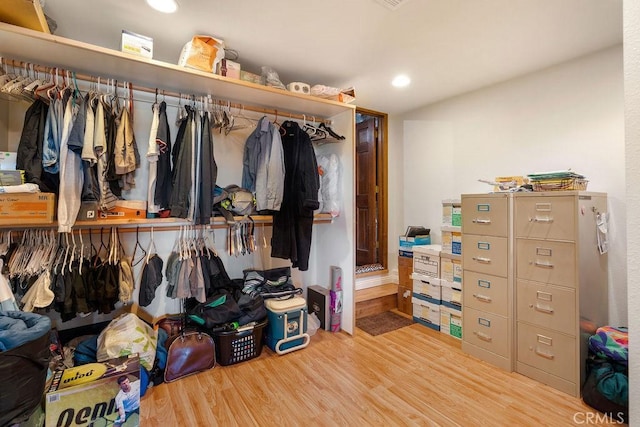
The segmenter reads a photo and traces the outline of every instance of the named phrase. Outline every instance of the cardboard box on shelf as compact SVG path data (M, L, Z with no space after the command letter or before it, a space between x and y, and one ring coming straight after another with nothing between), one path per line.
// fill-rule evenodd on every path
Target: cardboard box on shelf
M146 218L147 201L141 200L118 200L114 209L109 211L102 211L100 214L101 219L142 219Z
M226 59L222 59L219 64L218 69L218 74L224 76L236 79L240 79L241 69L241 64L237 62Z
M151 59L153 58L153 38L125 30L122 30L121 45L121 51L137 55Z
M51 193L2 193L0 196L0 225L28 224L49 224L53 223L55 214L55 194Z
M139 426L140 378L140 368L138 355L134 354L96 363L91 363L59 371L53 373L51 383L45 395L45 411L46 417L45 426L110 425L119 417L117 405L118 395L123 396L126 391L131 401L131 405L135 408L137 402L138 414L133 411L127 414L127 421L122 425L131 426Z
M244 70L240 70L240 80L262 85L265 84L261 75L249 72Z
M23 170L6 170L0 169L0 186L11 186L20 185L25 183L25 176Z

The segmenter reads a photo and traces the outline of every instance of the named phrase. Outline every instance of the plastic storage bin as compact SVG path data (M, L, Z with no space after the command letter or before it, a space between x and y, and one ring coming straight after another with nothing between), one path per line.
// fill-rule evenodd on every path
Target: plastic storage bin
M306 333L307 327L307 319L308 311L306 301L303 297L295 297L285 300L269 299L265 300L265 305L267 309L268 319L268 324L265 335L266 344L274 351L278 354L283 354L306 347L310 340L310 336Z
M254 325L244 325L235 330L231 331L218 332L213 334L216 345L216 358L218 363L223 366L230 365L258 357L261 353L263 344L264 330L268 323L267 317Z

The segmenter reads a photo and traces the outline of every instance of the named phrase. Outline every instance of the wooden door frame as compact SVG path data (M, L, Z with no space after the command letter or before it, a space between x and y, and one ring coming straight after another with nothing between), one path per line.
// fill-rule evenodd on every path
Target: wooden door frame
M356 114L371 116L378 118L378 139L379 143L376 148L376 156L378 191L378 224L377 232L379 249L378 254L379 261L384 269L370 274L381 274L388 271L388 187L388 114L359 107L356 107ZM370 273L364 273L357 276L361 277Z

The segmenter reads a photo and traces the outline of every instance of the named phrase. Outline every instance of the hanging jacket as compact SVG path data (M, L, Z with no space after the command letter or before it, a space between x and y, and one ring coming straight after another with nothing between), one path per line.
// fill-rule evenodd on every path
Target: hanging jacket
M166 111L166 102L160 102L159 113L159 120L156 141L158 145L159 155L157 165L157 174L154 199L154 203L162 210L168 209L172 190L171 145L170 131Z
M319 206L318 196L319 180L316 157L310 138L307 133L302 130L296 122L286 121L281 125L284 132L282 139L284 153L285 169L284 195L280 211L273 214L272 257L290 259L293 267L297 267L302 271L308 270L308 265L311 245L313 221L313 213Z
M106 211L114 209L117 197L111 190L111 185L107 177L110 163L109 160L109 145L107 131L111 126L109 123L111 114L102 101L98 100L96 107L93 140L94 149L97 158L96 171L96 175L98 180L99 196L99 205L101 211Z
M121 188L124 190L129 190L135 186L135 182L134 173L140 162L138 151L129 111L127 108L121 108L119 120L117 125L114 150L114 165L116 175L121 176Z
M285 170L282 143L278 128L274 125L264 116L259 121L254 131L250 134L245 143L243 158L242 187L255 193L257 211L270 210L276 211L280 209L284 188L284 178Z
M63 125L65 104L60 97L51 100L45 125L45 131L43 145L42 163L45 171L54 174L59 174L60 158L60 146L62 135L62 129Z
M171 217L187 218L189 214L191 189L192 185L191 175L192 161L192 126L194 119L194 111L187 105L188 117L181 122L174 149L178 148L174 162L173 180L172 183L173 190L171 196L170 203Z
M209 224L211 219L213 207L212 194L216 184L217 176L217 167L214 155L213 146L213 141L210 129L209 114L205 113L202 118L201 135L201 146L199 158L200 159L200 184L197 188L199 192L198 199L199 200L195 221L196 224Z
M122 190L120 178L116 172L116 160L115 156L116 144L116 138L119 114L115 109L110 108L104 103L104 116L106 136L105 143L106 164L105 177L111 192L116 198L121 199L122 197Z
M62 131L62 137L60 143L60 185L57 214L58 214L58 232L70 232L80 209L81 197L84 179L80 154L69 149L68 143L74 120L80 106L70 97L66 102Z
M147 212L150 214L157 214L160 210L160 206L155 203L155 197L157 181L157 171L159 156L159 149L157 141L157 135L159 123L159 105L155 102L152 106L152 120L146 155L149 165L147 196Z
M26 112L21 136L17 150L16 164L16 168L25 171L25 182L37 184L42 192L47 192L58 193L58 175L46 173L43 169L42 160L43 144L46 120L48 115L49 107L44 101L38 98L31 105Z

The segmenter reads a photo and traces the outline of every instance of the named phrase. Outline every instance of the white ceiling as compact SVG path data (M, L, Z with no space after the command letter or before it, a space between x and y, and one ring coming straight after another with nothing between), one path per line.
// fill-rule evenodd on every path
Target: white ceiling
M374 0L178 0L180 7L176 14L166 15L150 9L143 0L46 0L44 12L57 22L55 34L118 50L122 30L128 30L154 38L154 59L176 63L184 44L197 34L211 35L224 39L227 47L238 51L243 69L259 73L262 65L272 66L285 84L296 81L340 87L355 86L358 106L392 114L403 112L572 59L605 48L622 43L622 0L406 0L394 12ZM389 82L398 73L409 74L413 83L406 89L394 89Z

